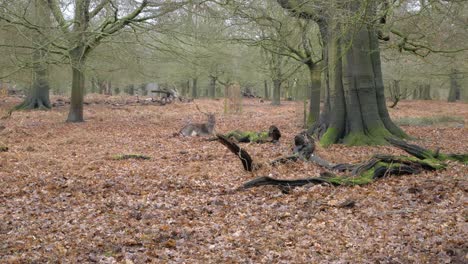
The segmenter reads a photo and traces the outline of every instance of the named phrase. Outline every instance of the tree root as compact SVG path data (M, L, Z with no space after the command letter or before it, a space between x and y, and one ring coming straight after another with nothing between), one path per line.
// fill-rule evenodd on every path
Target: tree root
M14 111L21 110L27 110L34 109L47 110L51 109L51 105L50 102L48 102L39 98L26 98L25 101L14 107Z
M245 150L240 147L234 142L223 135L219 134L217 134L217 139L218 137L219 142L226 146L229 150L237 156L238 156L241 161L243 166L246 171L252 171L254 170L253 161L250 155Z
M386 139L393 145L404 150L414 157L386 155L375 155L368 161L356 164L333 164L317 156L312 153L314 149L313 140L302 137L300 133L295 139L295 147L292 155L273 160L270 164L275 165L302 160L308 162L312 162L328 170L317 177L306 178L293 180L276 179L266 176L260 177L247 182L238 189L247 189L255 187L270 185L277 186L286 194L292 188L309 184L318 184L327 183L335 186L348 185L363 185L368 184L378 179L392 175L396 175L417 174L424 170L439 170L447 168L443 161L446 160L456 160L466 163L468 154L442 154L437 151L433 152L420 147L395 139ZM246 171L252 171L256 168L250 155L231 140L222 135L217 134L218 140L240 159ZM335 174L329 171L338 172L348 172L348 175L343 176Z
M293 180L288 180L276 179L265 176L254 179L245 183L240 189L247 189L255 187L269 185L278 186L282 191L287 193L292 188L309 184L320 184L327 183L335 186L348 185L365 185L381 178L393 175L398 175L417 174L424 170L440 170L446 168L446 164L442 161L449 159L461 161L466 163L467 154L441 154L437 151L433 152L420 147L416 145L412 145L399 140L390 139L389 143L406 151L415 157L384 155L375 155L367 161L359 164L333 164L312 154L308 160L318 165L331 171L342 172L350 172L345 176L340 176L328 171L321 174L320 177L315 177ZM292 161L296 161L300 158L296 155L273 160L271 164L277 164Z
M423 160L436 160L443 161L447 160L458 161L463 163L468 164L468 154L444 154L440 153L439 149L432 151L413 144L409 144L404 141L393 138L386 138L387 141L394 146L403 150L409 154Z

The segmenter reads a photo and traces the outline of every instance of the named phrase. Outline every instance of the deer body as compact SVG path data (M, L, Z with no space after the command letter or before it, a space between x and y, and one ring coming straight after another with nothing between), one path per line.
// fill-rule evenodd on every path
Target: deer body
M185 126L181 129L179 133L184 136L205 136L212 135L213 133L216 122L214 114L208 114L208 122L206 123L199 123L189 124Z

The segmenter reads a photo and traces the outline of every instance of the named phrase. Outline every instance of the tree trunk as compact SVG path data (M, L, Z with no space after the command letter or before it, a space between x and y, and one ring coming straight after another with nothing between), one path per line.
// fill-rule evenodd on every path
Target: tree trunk
M84 75L85 58L82 57L79 49L78 49L71 52L72 62L72 86L70 106L67 122L83 122L83 106L85 90L85 73Z
M142 96L147 96L148 92L146 88L146 85L148 84L141 84L139 88Z
M421 86L420 95L420 99L425 100L431 100L430 85L431 84L426 84Z
M269 97L269 92L268 81L266 80L264 80L264 93L265 99L267 99L268 101Z
M135 88L134 84L130 84L128 88L128 94L133 96L135 92Z
M208 96L213 99L216 97L216 77L212 76L210 76L210 86L208 92Z
M185 97L189 97L190 91L190 80L188 80L184 83L185 85L183 87L183 94Z
M450 75L450 87L448 99L448 102L455 102L455 101L460 99L460 93L461 95L459 84L458 86L457 77L457 71L456 69L452 69L452 71Z
M198 97L197 92L197 78L193 78L192 81L192 98L194 99Z
M335 26L331 26L328 31L326 52L328 65L328 98L326 102L325 112L321 121L326 129L321 137L320 143L324 146L327 146L340 141L344 136L346 121L346 117L345 100L342 79L342 61L340 40L339 37L340 33L336 32Z
M336 65L329 65L330 105L329 126L320 141L322 145L327 146L334 143L341 142L352 145L386 144L385 138L390 136L405 137L405 133L392 122L388 113L385 101L378 41L376 32L363 26L359 31L354 34L352 39L337 39L336 30L330 30L328 54L328 61ZM342 47L347 48L344 56L340 56Z
M48 80L47 67L46 63L44 61L44 51L36 50L34 53L34 58L35 62L33 68L33 79L31 88L28 95L23 103L17 106L16 109L50 109L51 107L49 95L49 91L50 89Z
M17 109L50 109L51 107L49 96L49 91L50 89L48 79L47 53L44 48L48 41L39 33L33 33L32 38L35 49L33 53L33 70L32 85L28 95L23 103L15 107ZM47 3L43 0L34 0L34 19L38 26L42 28L48 27L50 25L48 8L46 7Z
M274 79L276 80L273 80L273 96L272 105L280 105L280 101L281 87L282 81L278 79Z
M320 113L320 107L321 85L321 70L318 64L307 64L310 76L310 86L309 99L310 101L307 122L307 127L309 128L313 126L319 119Z
M94 93L96 93L98 90L98 85L99 87L97 77L96 78L95 76L91 78L91 91L89 92Z

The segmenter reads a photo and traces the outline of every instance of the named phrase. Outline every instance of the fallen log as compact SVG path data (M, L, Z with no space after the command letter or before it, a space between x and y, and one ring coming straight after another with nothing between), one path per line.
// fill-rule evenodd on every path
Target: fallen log
M284 188L292 188L309 184L317 184L328 183L336 186L345 185L363 185L368 184L376 180L387 176L398 175L417 174L424 170L429 170L429 171L445 169L447 165L442 161L449 160L454 160L466 163L468 154L442 154L438 151L432 152L416 145L409 144L399 140L389 139L388 141L393 145L404 150L414 157L386 155L375 155L367 161L359 164L333 164L313 154L309 157L308 161L312 162L331 171L350 172L350 174L344 176L336 175L330 172L325 172L319 177L315 177L293 180L276 179L269 177L260 177L245 183L241 189L246 189L260 186L271 185L277 186L284 190ZM275 162L286 160L291 161L295 161L299 159L297 155L286 157L275 160Z
M268 131L262 131L258 132L250 131L243 131L237 130L231 131L224 135L227 138L232 139L238 142L243 143L248 143L250 142L259 143L276 142L280 140L281 134L279 130L276 126L272 125L269 129Z
M354 165L350 175L341 176L328 172L323 173L320 177L314 177L291 180L275 179L270 177L264 176L254 179L243 184L242 189L246 189L261 186L269 185L292 188L309 184L318 184L327 183L335 186L346 185L350 186L355 185L364 185L372 182L375 180L388 176L393 175L416 174L421 172L423 168L429 169L436 169L441 168L442 165L438 164L432 164L434 167L429 166L425 161L406 159L408 157L390 156L375 156L366 162ZM351 165L347 164L348 170Z
M284 192L288 192L290 188L301 186L308 184L320 184L327 183L335 186L346 185L363 185L368 184L378 179L393 175L398 175L417 174L424 170L429 170L429 171L445 169L447 165L442 161L449 160L455 160L467 163L468 154L442 154L437 151L433 152L420 147L416 145L409 144L403 141L391 139L387 140L393 145L404 150L414 157L376 154L372 157L368 161L356 164L333 164L313 154L314 146L310 139L297 135L295 139L295 147L292 155L273 160L269 164L274 165L301 160L308 162L312 162L328 170L317 177L290 180L286 179L276 179L268 176L264 176L254 179L243 184L239 189L247 189L255 187L270 185L277 186ZM239 157L245 170L252 171L256 168L250 155L243 149L239 147L236 143L222 135L217 135L218 140L232 152ZM330 171L339 172L348 172L348 175L336 175Z

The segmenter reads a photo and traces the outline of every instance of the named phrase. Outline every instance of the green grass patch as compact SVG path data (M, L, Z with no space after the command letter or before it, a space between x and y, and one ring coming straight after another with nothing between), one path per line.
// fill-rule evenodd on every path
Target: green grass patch
M463 124L465 123L463 118L458 116L434 116L430 117L406 117L394 120L396 124L402 126L429 126L439 124L448 124L452 123Z
M124 160L131 159L144 160L148 160L152 158L150 157L145 155L137 154L120 154L112 157L113 160Z
M0 152L7 152L9 148L5 146L0 146Z

